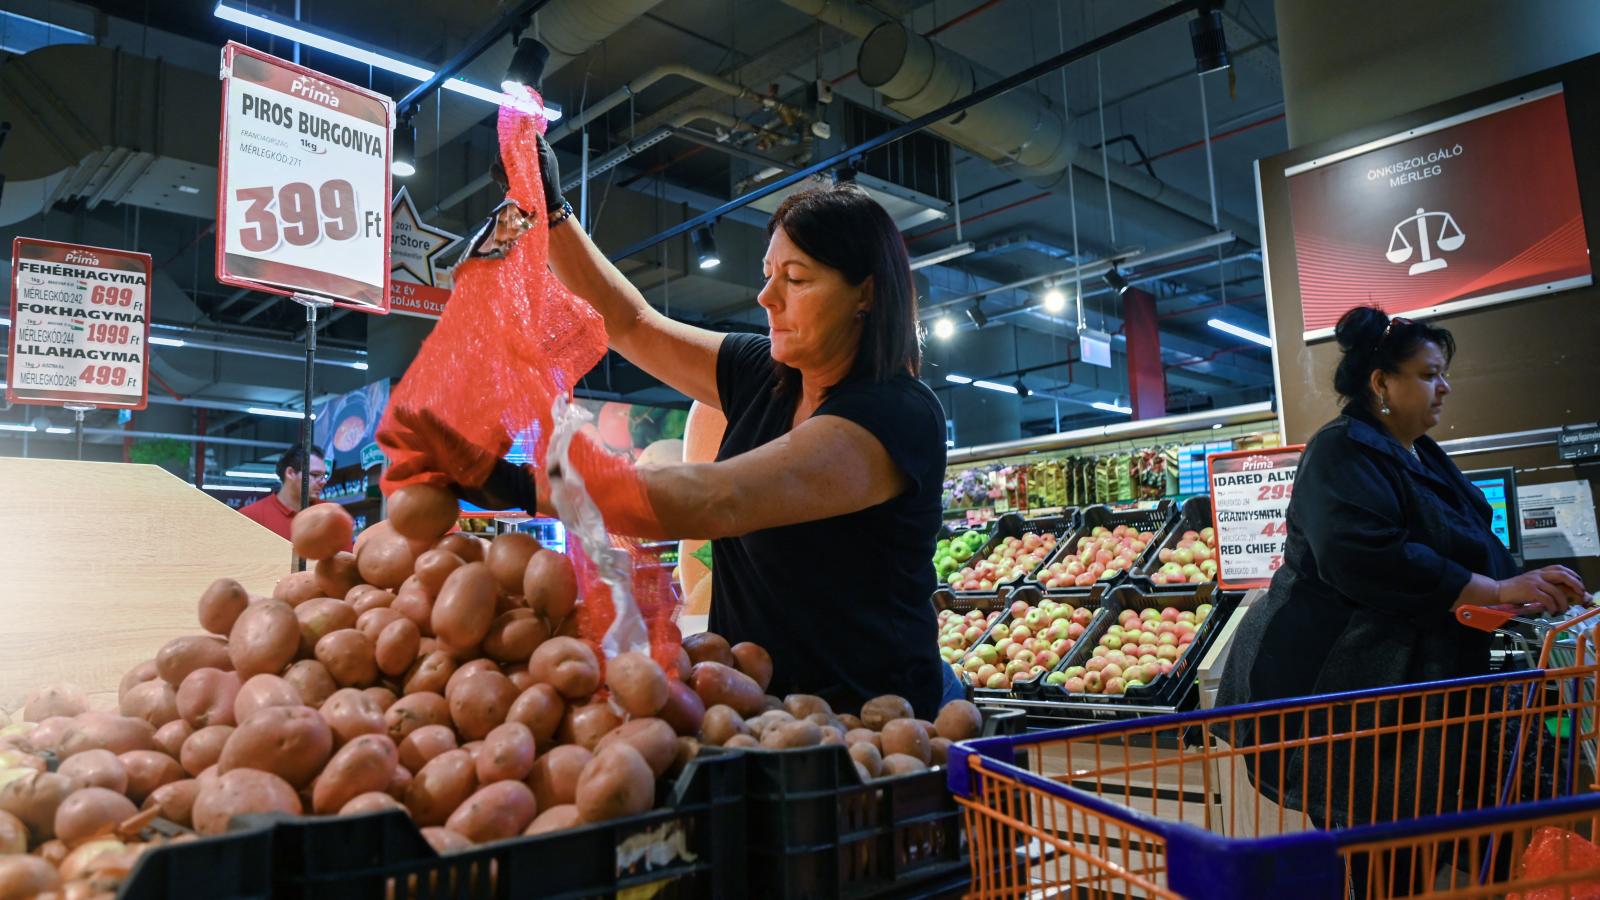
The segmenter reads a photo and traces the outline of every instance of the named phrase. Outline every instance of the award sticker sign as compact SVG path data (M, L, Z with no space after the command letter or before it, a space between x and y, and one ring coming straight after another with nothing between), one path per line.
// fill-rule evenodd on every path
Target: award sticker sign
M1219 565L1218 580L1223 589L1265 587L1282 564L1288 528L1286 518L1303 444L1285 447L1214 454L1208 458L1208 476Z
M20 237L13 240L11 322L6 373L6 397L8 402L71 407L100 407L139 410L146 408L152 260L149 254Z
M223 104L218 207L217 279L221 282L271 293L317 297L343 307L383 314L389 311L390 171L393 100L230 41L222 53Z

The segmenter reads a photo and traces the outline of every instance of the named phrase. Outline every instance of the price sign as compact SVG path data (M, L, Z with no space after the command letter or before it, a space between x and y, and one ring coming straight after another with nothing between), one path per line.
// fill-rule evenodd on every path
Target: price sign
M152 259L149 254L19 237L13 240L11 321L5 395L10 402L44 405L114 407L138 410L146 407Z
M341 306L377 313L389 312L390 160L393 113L392 99L232 42L223 48L223 120L218 203L217 279L222 282L285 295L301 294L325 298Z
M1219 565L1218 581L1224 589L1266 586L1282 563L1288 529L1286 517L1303 444L1286 447L1214 454L1208 459L1208 474Z

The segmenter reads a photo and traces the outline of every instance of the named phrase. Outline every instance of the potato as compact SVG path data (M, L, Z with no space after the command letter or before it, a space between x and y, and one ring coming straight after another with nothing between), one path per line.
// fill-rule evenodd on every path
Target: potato
M646 761L655 777L663 775L672 764L677 754L677 735L667 723L657 718L640 718L626 722L604 735L596 746L596 754L601 753L612 743L625 742L634 747Z
M228 670L237 668L230 659L228 645L217 636L182 636L169 641L160 648L155 660L159 676L175 690L187 675L196 669L206 667Z
M292 519L290 539L296 554L308 560L321 560L329 558L351 546L354 530L354 520L341 505L334 503L316 503L298 512Z
M413 576L405 581L400 587L389 608L416 624L420 634L426 637L434 637L432 622L433 610L435 603L434 595L423 588L420 581Z
M393 499L391 495L390 519L376 524L364 530L361 543L356 549L358 571L362 578L369 583L385 589L396 589L411 575L415 560L415 554L409 541L394 530L392 524L394 514Z
M259 769L279 776L297 790L306 786L328 761L333 749L333 734L327 723L317 711L306 707L269 707L259 711L241 723L226 742L218 763L220 773L225 775L235 769Z
M119 756L118 760L126 775L125 791L128 797L136 803L141 803L159 787L183 779L185 773L178 761L164 753L156 751L130 751Z
M566 704L554 687L548 684L538 683L522 691L507 712L506 722L519 722L529 728L537 742L542 743L553 739L565 715Z
M154 658L136 666L125 674L119 684L118 699L134 686L145 681L154 680L160 676ZM27 721L35 721L29 718ZM42 718L37 721L43 722Z
M458 568L450 574L439 591L431 610L430 623L433 632L441 642L451 648L473 647L482 643L495 616L495 579L485 563L468 563Z
M333 755L313 786L312 808L315 813L325 815L340 811L348 802L360 794L385 791L391 781L395 767L399 764L398 752L394 744L385 734L364 734L354 738Z
M501 672L493 670L470 672L453 691L447 691L447 700L452 721L463 737L472 740L482 739L495 727L505 721L511 707L519 695L515 687Z
M560 805L574 803L578 778L593 758L592 751L577 745L560 745L537 757L526 783L533 789L539 809L547 809Z
M846 732L844 736L847 746L852 746L857 743L869 743L881 752L882 748L881 737L879 733L865 728L855 728Z
M318 641L324 636L337 630L354 628L357 618L354 608L344 601L327 597L322 597L305 602L294 609L300 630L299 654L303 657L310 657Z
M81 688L72 684L59 684L36 689L28 694L24 701L23 714L23 721L36 723L53 716L72 717L88 711L88 700ZM119 692L119 698L133 685L129 685Z
M104 788L120 794L126 793L128 784L128 774L119 757L108 750L97 749L80 753L60 763L57 770L60 774L73 778L83 786Z
M550 637L550 629L544 621L528 609L512 609L497 615L490 625L482 643L484 654L501 663L527 662L536 648Z
M848 751L852 759L865 770L868 778L877 778L882 769L882 754L874 744L864 741L849 745Z
M9 813L22 821L35 841L44 841L55 837L54 824L57 809L63 800L80 786L69 776L47 772L29 772L0 786L0 810Z
M458 833L443 827L427 827L421 829L422 836L436 853L442 856L468 849L472 846L471 841Z
M448 725L440 724L432 724L418 727L405 736L398 746L399 763L411 771L418 771L429 761L441 754L458 748L455 732Z
M575 804L562 804L541 811L523 832L524 836L531 836L573 828L582 824L582 819Z
M397 800L388 794L381 791L374 791L361 794L353 798L338 810L338 815L355 815L390 810L399 810L404 811L405 807Z
M381 712L386 712L388 708L398 701L398 695L391 689L382 685L376 685L362 689L362 693L373 701Z
M454 554L465 562L480 562L484 560L487 548L487 543L481 539L465 533L458 532L445 535L434 544L434 549L440 549Z
M43 859L24 855L14 856L0 856L0 900L28 900L45 893L58 890L62 883L55 867Z
M293 661L299 646L300 630L293 609L287 604L277 600L264 600L251 604L238 618L230 633L227 648L232 667L245 681L257 674L277 674Z
M927 764L917 757L904 754L887 754L883 759L879 777L891 777L927 771Z
M528 607L555 625L567 620L577 601L577 580L571 561L567 556L542 548L531 555L524 573L522 591Z
M242 686L238 673L214 668L201 668L190 673L181 684L175 695L175 708L181 719L196 729L214 725L235 725L235 703Z
M219 725L196 730L184 743L179 758L185 772L193 776L216 764L227 741L235 731L235 727Z
M316 583L322 595L334 598L343 598L350 602L347 594L361 582L355 554L341 548L338 552L317 561L313 570Z
M722 746L729 748L738 748L747 749L756 748L760 746L759 742L752 736L748 734L736 734L728 739Z
M770 729L796 721L795 717L782 710L771 710L747 720L746 725L749 731L757 740L761 740Z
M204 835L223 834L233 816L256 813L282 813L299 816L303 811L302 803L291 784L273 772L245 767L225 771L213 783L202 788L194 801L191 815L195 830ZM269 715L273 710L285 708L269 708L251 719Z
M532 792L522 781L497 781L480 788L463 802L451 815L446 823L446 829L460 833L477 844L519 836L532 821L536 812L536 802Z
M685 637L682 642L682 647L688 654L692 663L696 664L708 661L716 662L731 667L736 666L736 660L731 651L728 641L720 635L710 632L704 632Z
M589 645L575 638L553 637L543 643L534 651L529 663L529 671L538 682L550 684L567 700L580 700L589 697L600 685L600 673L598 660Z
M121 821L137 814L138 808L119 792L102 787L84 787L67 796L57 808L54 821L55 836L72 849L91 839L110 834Z
M931 744L925 729L916 720L906 719L893 719L886 723L881 733L882 750L886 757L897 755L908 755L916 758L925 765L931 763Z
M852 730L859 729L864 727L859 717L851 714L837 714L837 717L840 721L841 726L847 733Z
M443 693L448 700L451 696L466 679L471 674L486 672L500 672L500 667L492 660L485 658L475 658L460 664L447 681Z
M64 884L64 894L98 898L108 896L104 893L96 894L97 884L117 884L128 875L139 853L112 835L84 842L69 851L56 868Z
M919 719L913 719L918 725L922 727L925 733L930 740L939 735L934 723L927 720Z
M375 698L356 688L345 688L337 691L324 702L318 713L330 731L334 747L340 747L359 736L367 734L381 734L387 736L387 721L385 713Z
M762 700L762 712L773 711L785 711L783 701L772 695L763 695Z
M779 724L766 730L761 739L761 746L770 749L786 749L816 746L821 743L821 728L808 721L798 720Z
M403 803L407 791L414 780L411 770L402 765L396 765L392 773L390 781L385 792L393 798Z
M0 859L12 854L25 854L28 849L28 833L25 825L15 816L8 812L0 811Z
M37 723L30 723L36 726L26 734L22 742L22 749L37 752L49 751L53 753L58 752L68 733L75 725L76 717L51 716Z
M527 726L518 722L506 722L489 731L475 759L475 769L478 782L483 785L506 780L521 781L527 778L532 768L536 753L535 737Z
M418 556L415 565L414 576L429 596L436 596L450 574L465 563L461 557L447 550L437 548L429 550Z
M537 683L527 669L526 663L503 665L501 670L512 682L519 692L524 691L532 687Z
M658 713L659 717L665 721L680 735L693 736L700 732L706 709L704 702L687 684L672 678L668 685L668 700Z
M606 662L606 681L614 700L631 716L653 716L665 706L669 698L668 679L658 663L646 654L635 652L625 652Z
M39 845L34 851L34 855L58 868L69 853L64 843L56 839L52 839Z
M90 712L74 717L63 736L57 753L63 759L84 751L97 748L106 749L118 754L132 750L155 749L154 737L155 727L145 720L105 713Z
M771 657L765 649L751 642L742 642L731 647L730 651L734 659L737 668L756 682L763 692L769 687L773 673L773 663Z
M396 621L406 618L403 614L386 606L372 609L359 613L355 626L359 630L373 640L376 644L384 629ZM418 629L420 647L420 628L419 631ZM412 626L416 627L413 621Z
M153 738L156 745L156 750L176 760L179 758L182 745L195 731L194 727L180 719L163 726L157 730Z
M421 633L415 624L408 619L398 617L383 628L375 640L374 658L379 670L387 675L397 677L404 675L416 658L421 639Z
M801 694L790 694L784 698L783 705L784 710L797 719L805 719L814 714L834 715L830 705L825 699L813 695Z
M124 716L147 721L154 729L180 718L175 689L164 681L158 680L140 684L129 690L119 702L119 710Z
M369 589L363 593L354 594L354 599L347 595L346 601L350 603L357 614L358 618L369 611L376 609L388 609L393 605L397 597L396 592L369 585L361 585Z
M491 541L485 560L500 590L509 595L522 595L524 590L524 578L529 561L542 547L534 537L523 532L512 531L500 535Z
M572 743L593 751L602 737L620 725L622 721L621 715L606 702L596 702L585 705L569 707L557 734L557 740L562 743Z
M756 682L737 670L716 661L698 662L691 671L691 685L707 706L728 705L745 717L760 714L764 705L763 694Z
M748 734L748 729L744 720L735 710L725 705L713 705L706 709L700 731L700 738L705 743L718 746L725 745L729 739L737 735Z
M950 747L954 743L947 738L941 737L935 737L930 740L931 757L930 764L934 766L942 766L947 765Z
M335 683L343 687L364 687L376 681L378 676L374 642L364 634L353 628L344 628L325 635L316 643L314 651L317 661L322 663Z
M314 659L296 661L283 672L283 680L295 689L307 706L320 707L339 687L322 663Z
M270 706L302 706L302 698L296 687L283 678L270 674L259 674L249 678L239 688L233 703L233 722L212 724L235 724L248 718L260 709Z
M443 696L429 692L405 695L383 712L386 731L391 739L399 743L416 730L428 726L451 726L451 721L448 704Z
M914 719L914 712L908 701L896 695L884 695L868 701L863 705L860 716L863 726L880 732L888 721L898 719Z
M200 781L193 779L181 779L163 785L151 793L144 803L144 808L160 808L162 817L185 827L192 827L192 810L200 788Z
M977 737L982 733L982 715L978 708L971 702L964 700L953 700L942 707L939 711L934 724L939 736L955 741L965 740Z
M271 598L293 607L323 595L316 581L314 570L307 570L292 573L279 579L275 585Z
M477 788L472 755L463 749L449 750L432 759L417 772L405 796L405 804L419 826L441 825Z
M443 694L450 679L457 667L456 662L449 653L441 650L427 651L419 644L419 656L405 677L403 689L405 694L420 693L425 692Z
M597 753L579 776L574 801L583 820L589 824L640 814L650 809L654 801L654 780L651 768L642 755L630 744L618 740Z
M459 502L448 489L424 484L412 484L400 488L388 496L387 519L397 534L416 540L436 541L454 526L460 514Z

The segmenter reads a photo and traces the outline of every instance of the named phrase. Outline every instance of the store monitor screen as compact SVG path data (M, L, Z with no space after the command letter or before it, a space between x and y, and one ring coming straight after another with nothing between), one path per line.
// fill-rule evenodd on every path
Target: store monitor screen
M1491 530L1507 549L1515 556L1520 556L1521 546L1514 470L1510 467L1470 471L1465 473L1471 483L1481 489L1493 512Z

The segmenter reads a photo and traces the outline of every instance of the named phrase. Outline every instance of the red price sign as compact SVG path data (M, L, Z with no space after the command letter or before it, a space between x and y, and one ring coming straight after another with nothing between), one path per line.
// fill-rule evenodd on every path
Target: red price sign
M1288 529L1286 517L1303 444L1288 447L1214 454L1207 460L1221 587L1229 588L1266 586L1282 564Z

